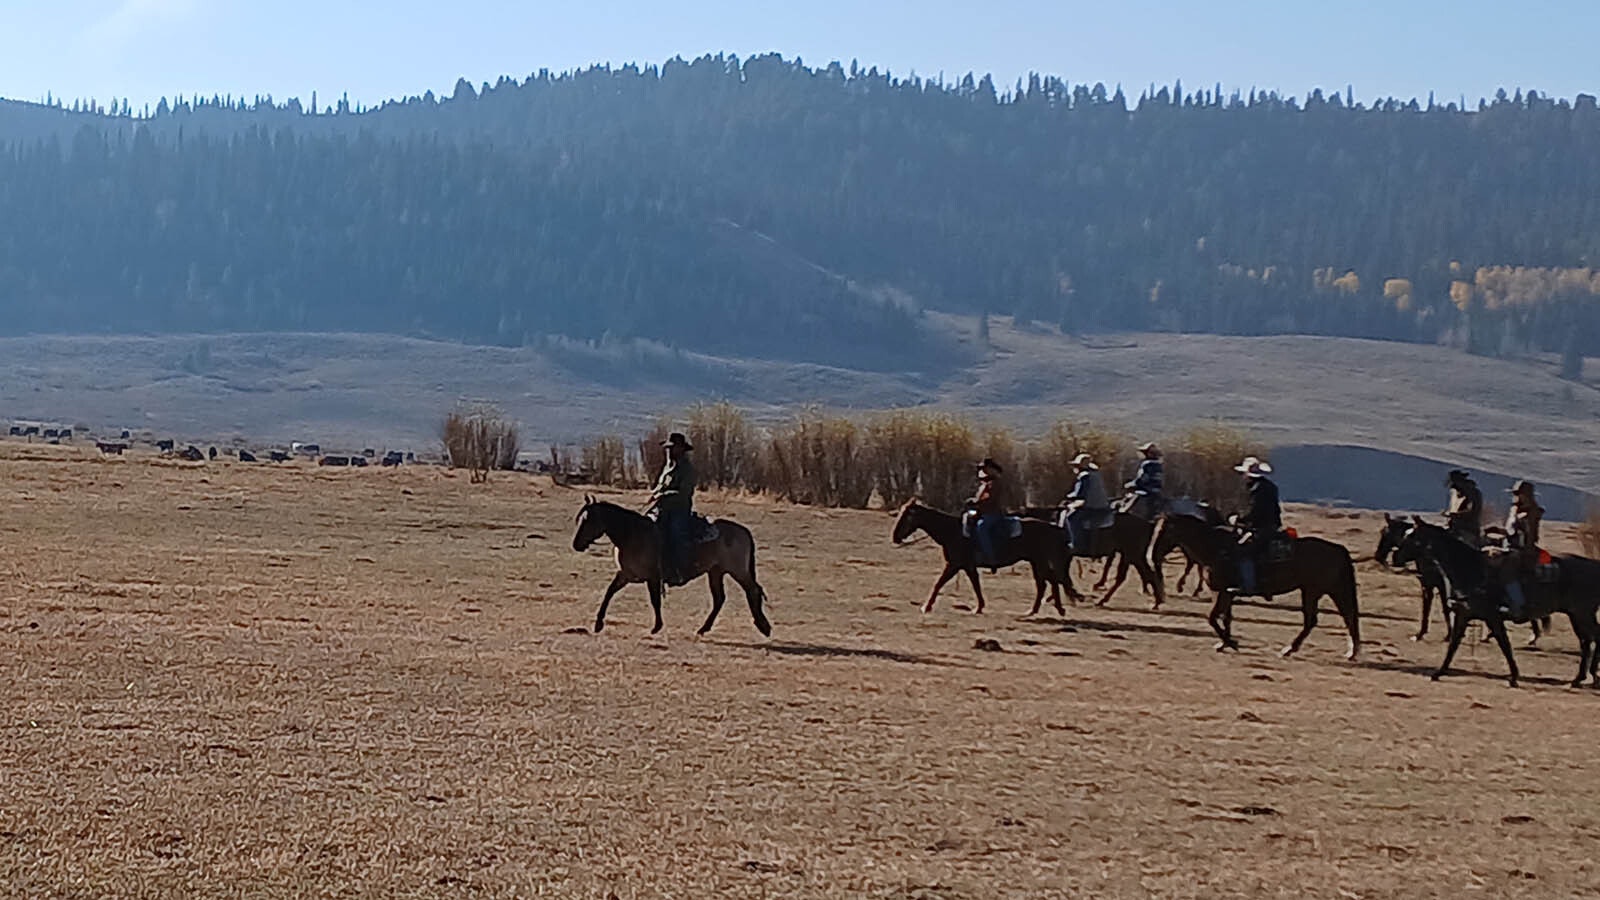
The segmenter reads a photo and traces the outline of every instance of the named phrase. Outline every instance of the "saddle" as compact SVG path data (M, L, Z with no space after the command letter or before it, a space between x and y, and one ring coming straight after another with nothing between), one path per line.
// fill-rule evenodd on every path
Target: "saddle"
M1087 533L1087 548L1077 555L1084 558L1099 559L1112 556L1116 551L1112 527L1115 521L1116 509L1111 509L1090 517L1083 525ZM1068 516L1071 510L1063 510L1058 516L1056 524L1065 531L1068 530Z
M694 512L691 518L692 522L691 527L692 540L696 544L713 543L719 539L719 530L713 522L704 516Z
M1021 537L1023 526L1021 516L1004 516L1000 527L996 530L995 537L999 539L1015 539ZM975 539L978 517L975 512L969 511L963 514L962 521L963 536L969 539Z
M1164 511L1164 505L1160 500L1153 496L1141 493L1134 493L1123 497L1115 506L1115 512L1130 514L1148 522L1154 522Z

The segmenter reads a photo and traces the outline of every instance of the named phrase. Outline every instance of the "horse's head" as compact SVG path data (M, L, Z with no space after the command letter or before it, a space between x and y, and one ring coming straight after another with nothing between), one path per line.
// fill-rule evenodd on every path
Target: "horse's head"
M1392 548L1390 556L1390 563L1393 567L1400 568L1413 564L1422 558L1429 549L1430 541L1429 526L1418 517L1413 517L1411 521L1391 520L1385 529L1395 528L1400 531L1399 538Z
M574 551L584 552L604 534L605 528L601 515L596 514L599 504L592 495L585 495L585 503L575 517L576 527L572 543Z
M1377 547L1374 553L1374 559L1381 564L1389 566L1389 556L1395 552L1407 536L1415 530L1414 524L1402 518L1394 518L1385 512L1385 522L1381 531Z
M892 543L901 544L908 540L921 526L921 512L923 508L918 500L912 498L903 505L896 520L892 534Z

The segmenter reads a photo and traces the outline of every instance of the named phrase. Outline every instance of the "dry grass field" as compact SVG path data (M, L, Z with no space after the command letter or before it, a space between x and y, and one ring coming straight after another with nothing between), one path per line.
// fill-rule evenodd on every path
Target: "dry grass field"
M569 547L578 493L509 473L480 486L440 469L350 470L122 460L14 443L0 444L0 893L13 896L872 897L1562 897L1600 894L1600 791L1591 780L1600 746L1600 695L1564 687L1576 666L1574 642L1564 622L1540 651L1520 653L1526 686L1508 690L1498 654L1487 645L1463 651L1458 676L1433 685L1421 673L1443 653L1437 638L1414 645L1415 581L1360 562L1366 653L1345 664L1345 633L1331 613L1298 659L1276 658L1297 620L1293 604L1244 607L1235 625L1246 652L1218 656L1198 602L1177 598L1159 614L1130 586L1108 608L1022 622L1032 584L1021 572L988 579L990 612L974 617L964 586L929 617L916 611L938 567L932 545L890 546L888 514L832 512L712 496L701 505L753 527L776 634L761 640L736 592L708 639L693 638L708 605L703 584L669 594L666 631L653 638L642 588L619 597L604 635L586 633L612 563ZM1377 516L1293 509L1291 523L1370 556Z

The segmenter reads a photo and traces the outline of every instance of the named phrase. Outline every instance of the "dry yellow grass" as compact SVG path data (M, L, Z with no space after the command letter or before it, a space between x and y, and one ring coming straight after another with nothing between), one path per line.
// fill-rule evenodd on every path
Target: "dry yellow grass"
M1297 615L1287 605L1240 610L1241 656L1213 654L1201 604L1180 600L1158 615L1128 588L1109 610L1071 610L1066 620L1017 621L1032 593L1023 574L988 579L990 614L916 613L936 569L932 546L890 547L888 513L819 510L714 496L702 504L754 528L777 636L763 642L734 598L708 641L691 638L708 605L702 585L672 592L663 636L647 637L647 604L636 588L617 599L606 635L583 634L612 565L603 553L573 554L568 539L580 494L514 473L479 486L443 469L349 470L90 459L71 450L0 443L0 569L0 893L16 896L414 896L991 898L1056 896L1567 897L1600 892L1593 850L1600 824L1590 762L1600 738L1595 695L1558 687L1576 666L1565 625L1541 652L1520 654L1529 686L1509 691L1493 650L1463 651L1460 675L1436 686L1417 673L1440 657L1440 644L1410 645L1415 581L1361 564L1366 661L1343 664L1344 634L1331 616L1298 660L1275 658ZM1297 508L1290 522L1369 554L1376 516L1332 518ZM978 638L998 639L1004 653L974 651Z

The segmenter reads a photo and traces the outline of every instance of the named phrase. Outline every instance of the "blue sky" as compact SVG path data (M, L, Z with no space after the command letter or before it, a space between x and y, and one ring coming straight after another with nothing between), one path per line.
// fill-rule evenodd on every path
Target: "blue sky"
M476 83L544 68L561 70L598 62L654 61L721 50L743 55L774 50L817 64L837 59L927 75L993 72L1003 84L1030 70L1061 75L1074 82L1122 82L1132 95L1149 83L1278 89L1288 95L1352 85L1358 98L1438 95L1441 100L1492 95L1497 88L1531 87L1561 96L1600 91L1600 67L1593 46L1600 31L1600 2L1527 0L1519 4L1481 0L1350 0L1342 3L1248 0L1170 3L1133 0L1106 3L924 0L916 2L666 0L654 2L499 0L449 3L423 0L0 0L0 97L127 97L138 107L163 95L214 94L335 97L346 91L359 103L450 88L461 75Z

